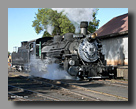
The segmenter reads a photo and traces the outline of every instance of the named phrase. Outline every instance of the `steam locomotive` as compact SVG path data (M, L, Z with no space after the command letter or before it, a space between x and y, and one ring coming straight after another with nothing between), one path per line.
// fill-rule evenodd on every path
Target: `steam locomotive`
M24 56L25 58L28 57L27 61L21 63L28 63L31 55L29 54L35 54L39 59L43 60L49 57L54 59L53 63L56 63L60 65L60 69L61 68L65 70L72 76L77 77L81 79L103 78L107 78L111 75L112 71L112 67L108 66L106 66L106 61L104 56L102 53L102 45L99 39L96 36L98 35L95 33L91 34L87 34L87 32L88 22L84 21L82 21L80 25L81 30L81 34L66 33L64 36L57 35L52 38L53 37L46 37L37 39L32 41L26 42L22 42L22 46L21 48L20 46L18 54L19 53L21 49L23 53L24 51L26 52L26 56ZM16 60L14 55L18 53L16 53L12 54L13 57L12 60L13 63L18 60Z

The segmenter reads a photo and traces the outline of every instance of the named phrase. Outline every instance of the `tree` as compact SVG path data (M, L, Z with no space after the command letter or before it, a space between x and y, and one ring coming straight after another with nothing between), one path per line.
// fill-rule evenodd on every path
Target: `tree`
M94 33L98 28L100 20L97 20L96 17L97 13L99 9L96 9L96 12L93 12L93 19L94 17L93 21L90 21L88 27L88 31L92 33Z
M38 13L37 13L34 21L31 22L33 22L32 27L34 27L37 34L38 34L42 31L44 31L43 37L50 36L51 36L51 35L48 30L48 26L53 27L54 27L52 33L52 35L56 35L57 33L61 35L66 34L64 33L70 32L74 33L75 29L74 25L71 22L66 16L66 15L63 14L63 11L59 13L56 13L58 12L48 8L43 8L45 9L38 9Z
M8 56L11 55L11 54L8 50Z
M8 50L8 59L11 54Z

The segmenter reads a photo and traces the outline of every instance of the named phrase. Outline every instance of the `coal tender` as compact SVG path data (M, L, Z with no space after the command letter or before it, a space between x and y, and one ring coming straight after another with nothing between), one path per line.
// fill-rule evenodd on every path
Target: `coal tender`
M67 33L63 36L58 35L54 36L54 39L49 41L45 43L43 48L42 49L42 59L44 59L48 57L55 59L54 62L60 65L60 68L62 68L68 72L71 76L74 76L78 78L84 79L101 78L105 78L109 76L108 69L106 66L106 61L101 51L102 50L102 46L101 43L97 37L96 39L97 34L95 33L91 34L87 34L87 32L88 22L84 21L80 23L81 33L82 34L79 34Z

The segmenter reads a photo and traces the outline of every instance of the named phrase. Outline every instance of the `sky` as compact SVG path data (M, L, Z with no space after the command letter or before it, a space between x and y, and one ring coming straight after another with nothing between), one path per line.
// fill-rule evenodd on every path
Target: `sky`
M32 28L32 21L36 20L35 19L35 13L39 12L38 11L38 8L8 8L8 50L9 52L13 52L13 47L18 46L16 47L20 47L22 41L28 41L42 37L42 33L38 34L35 31L33 26ZM99 8L99 10L97 14L96 18L100 20L99 28L109 21L110 20L115 17L118 16L128 13L128 8Z

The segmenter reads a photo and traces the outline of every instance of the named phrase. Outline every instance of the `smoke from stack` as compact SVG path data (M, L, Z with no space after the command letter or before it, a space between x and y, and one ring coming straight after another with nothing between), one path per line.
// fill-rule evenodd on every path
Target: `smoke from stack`
M53 10L57 10L58 14L59 13L63 11L65 12L63 12L67 17L72 23L75 27L75 33L79 33L80 31L80 23L81 21L85 21L89 22L93 20L93 12L96 12L96 9L94 8L52 8ZM53 27L50 23L48 26L47 24L47 30L52 36L53 29L54 31L54 25Z
M50 23L48 26L47 24L47 32L52 35L53 29L54 31L54 25L53 27Z
M61 13L59 12L64 11L64 15L65 13L66 15L71 22L72 22L75 27L76 31L75 29L75 33L79 33L80 29L80 22L83 21L88 21L89 22L93 20L93 12L96 12L96 9L94 8L52 8L53 10L57 10L58 13Z

